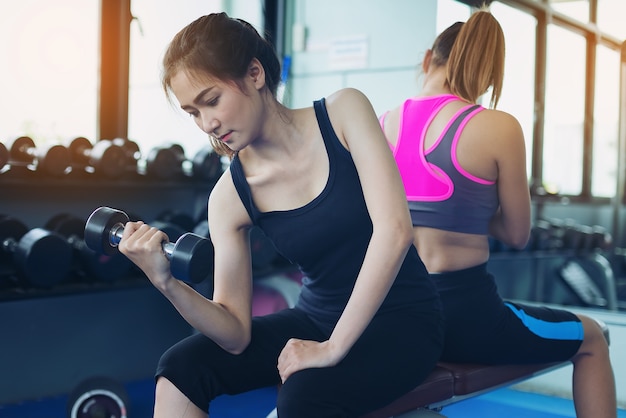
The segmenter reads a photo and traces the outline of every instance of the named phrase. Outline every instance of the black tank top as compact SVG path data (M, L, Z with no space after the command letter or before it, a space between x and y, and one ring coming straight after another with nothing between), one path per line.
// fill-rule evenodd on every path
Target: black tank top
M362 264L372 233L372 223L366 205L357 171L349 151L342 145L332 127L325 106L325 100L314 101L314 108L328 155L330 171L326 186L318 196L306 205L293 210L260 212L256 206L239 159L235 157L231 163L230 168L235 187L254 224L260 227L274 243L280 254L298 266L305 276L301 293L296 308L304 311L325 330L330 333L341 314L349 298ZM379 312L404 306L423 311L431 311L439 306L436 291L429 278L428 274L415 249L412 245L398 275Z

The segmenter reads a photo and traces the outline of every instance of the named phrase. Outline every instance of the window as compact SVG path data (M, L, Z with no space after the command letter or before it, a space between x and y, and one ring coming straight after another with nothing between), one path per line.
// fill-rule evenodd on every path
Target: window
M527 174L531 174L534 114L535 33L536 21L534 17L511 7L498 3L494 3L491 8L492 13L500 23L504 32L506 48L505 63L505 74L501 97L497 108L514 116L519 122L523 130L526 146Z
M261 34L261 1L253 2L257 7L250 7L250 2L246 2L245 9L230 11L222 8L223 0L186 0L177 3L176 7L155 7L154 0L132 0L132 13L136 20L131 24L128 137L139 144L144 155L152 148L167 143L177 143L184 147L187 158L192 158L199 149L208 144L207 135L200 130L189 116L179 108L174 100L174 107L168 102L161 86L160 75L162 57L170 41L179 30L199 17L214 12L226 11L230 15L243 18L256 27Z
M604 31L622 40L626 39L626 26L624 23L624 18L626 15L626 1L622 0L597 0L598 4L597 21L599 27Z
M592 194L597 196L610 197L615 195L617 183L618 130L619 124L619 84L620 58L619 53L599 45L597 49L595 91L593 159L592 178Z
M582 36L554 25L548 25L547 49L544 140L543 159L543 182L549 190L568 195L577 195L581 193L582 187L584 106L585 96L585 60L586 42Z
M581 22L589 22L589 0L569 0L565 1L559 0L550 0L551 7L556 11L561 13L567 16L575 19Z
M22 135L30 136L38 145L57 142L77 136L82 136L95 139L97 128L97 109L99 46L99 0L25 0L17 2L0 2L0 54L2 61L0 68L0 89L4 97L0 102L0 140L4 141Z

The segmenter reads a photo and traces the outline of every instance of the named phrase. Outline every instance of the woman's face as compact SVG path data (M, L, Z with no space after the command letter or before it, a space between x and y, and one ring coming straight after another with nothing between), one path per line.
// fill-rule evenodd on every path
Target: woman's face
M234 82L226 82L210 77L184 71L180 71L172 77L170 85L173 93L179 102L182 109L192 117L200 129L222 142L234 151L239 151L248 145L258 136L261 125L262 102L255 85L256 80L247 76L243 80L245 92Z

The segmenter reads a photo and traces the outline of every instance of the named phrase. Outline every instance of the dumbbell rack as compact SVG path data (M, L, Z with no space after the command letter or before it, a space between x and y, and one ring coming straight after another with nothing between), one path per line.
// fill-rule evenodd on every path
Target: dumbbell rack
M0 334L4 336L0 368L4 375L0 381L0 405L69 393L78 382L95 375L104 375L124 382L152 377L158 359L166 348L193 332L189 326L162 296L137 270L136 276L115 283L86 285L68 284L49 289L13 289L0 292ZM65 213L85 218L98 206L113 206L150 220L166 209L177 210L197 215L206 209L206 201L214 182L185 179L168 181L140 177L113 179L92 176L56 178L25 171L23 176L0 173L0 213L19 219L32 228L40 227L56 214Z

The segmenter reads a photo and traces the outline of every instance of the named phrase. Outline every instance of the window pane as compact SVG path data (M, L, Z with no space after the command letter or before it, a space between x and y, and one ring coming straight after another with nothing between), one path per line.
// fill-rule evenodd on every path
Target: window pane
M616 37L619 39L626 39L626 24L623 23L626 16L626 1L622 0L598 0L598 26L600 30Z
M129 138L139 144L142 152L147 153L151 148L167 142L175 142L182 145L188 158L192 158L199 149L209 143L207 135L202 132L188 115L180 109L174 97L173 107L168 101L161 86L160 77L162 56L168 44L177 32L200 16L215 12L226 11L230 16L244 18L260 31L261 14L259 1L245 2L247 7L241 10L224 10L223 0L186 0L178 2L176 7L169 7L167 1L143 0L132 0L132 13L137 19L131 27L129 106Z
M4 98L0 102L0 140L5 140L22 135L30 136L38 144L57 142L61 139L77 136L95 138L97 130L97 106L99 46L99 0L24 0L12 2L6 1L0 3L0 54L2 61L0 68L0 89Z
M614 196L616 191L617 173L619 110L619 89L615 86L619 86L620 68L620 53L598 45L597 52L596 76L595 87L594 131L592 183L592 194L599 196L608 197Z
M551 5L554 10L573 18L582 22L589 22L589 0L551 0Z
M505 74L501 97L497 108L516 117L522 127L526 143L527 173L531 174L532 154L532 138L534 119L534 78L535 56L535 35L536 21L534 17L517 9L498 3L493 3L491 7L492 13L500 23L504 31L506 47L505 66ZM487 100L491 97L489 92Z
M469 18L471 11L470 7L456 0L437 0L436 31L437 35L453 24L458 21L465 22Z
M563 194L574 195L580 194L582 185L583 129L584 113L585 61L585 41L583 37L553 25L549 25L548 30L546 92L543 161L543 178L545 185Z

